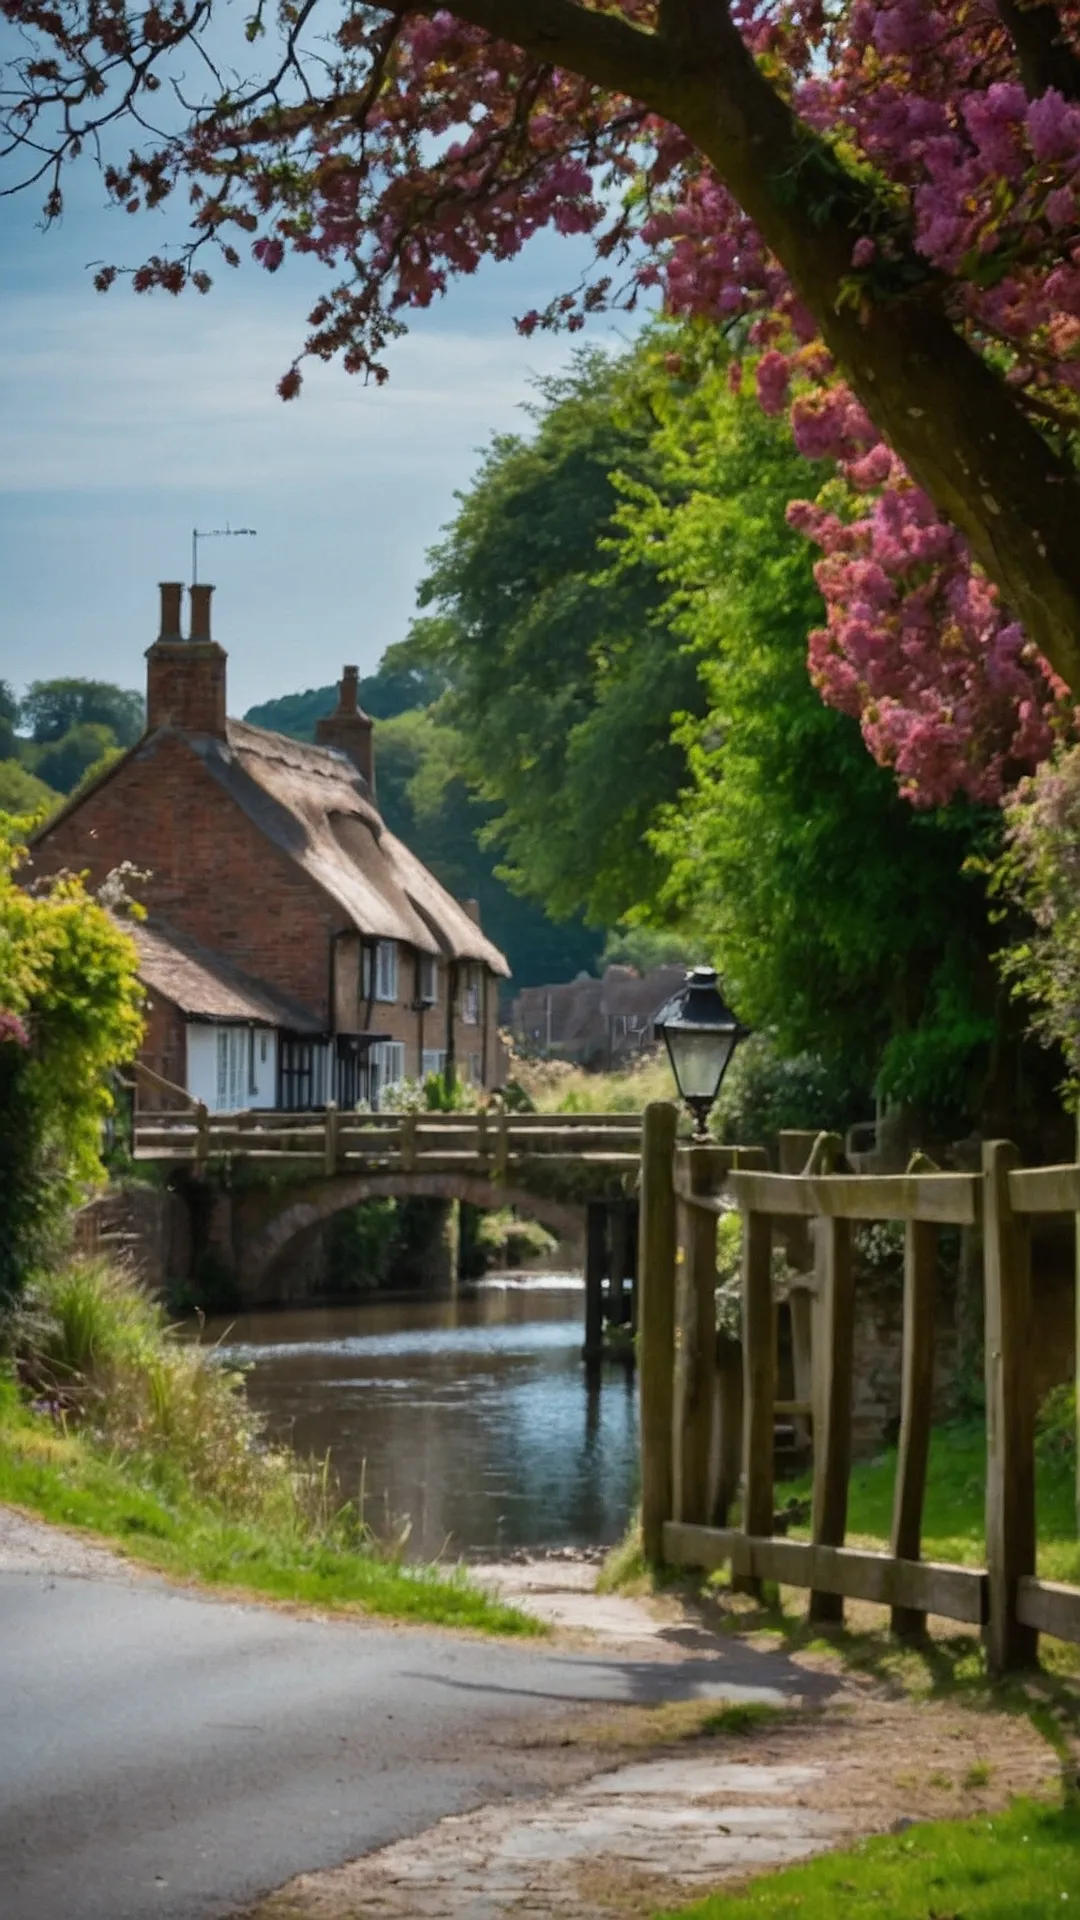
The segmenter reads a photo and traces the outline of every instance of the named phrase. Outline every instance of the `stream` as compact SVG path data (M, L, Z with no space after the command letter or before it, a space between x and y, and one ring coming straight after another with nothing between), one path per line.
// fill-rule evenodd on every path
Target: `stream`
M408 1556L500 1556L519 1549L606 1545L620 1539L637 1496L637 1409L634 1374L619 1362L610 1362L590 1381L582 1364L583 1285L577 1276L490 1276L455 1299L367 1297L335 1306L249 1313L207 1323L205 1338L220 1341L223 1360L247 1367L251 1403L266 1417L270 1434L287 1440L301 1453L329 1457L344 1497L363 1500L366 1517L378 1531L409 1518Z

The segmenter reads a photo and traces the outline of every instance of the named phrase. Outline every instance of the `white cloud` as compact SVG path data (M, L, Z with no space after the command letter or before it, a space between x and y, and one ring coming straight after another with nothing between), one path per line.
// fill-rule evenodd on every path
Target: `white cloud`
M214 311L212 294L207 300L137 301L120 292L62 302L38 295L8 297L0 319L0 410L5 422L5 452L0 489L22 493L54 490L93 492L148 485L164 491L199 487L211 473L216 487L259 488L377 472L388 477L415 474L418 464L460 481L463 457L492 431L513 424L531 371L548 372L566 360L566 342L545 337L522 342L508 323L500 331L474 335L427 326L393 345L390 382L381 389L344 376L339 366L309 366L301 399L285 406L274 391L297 337L289 322L250 303L250 311Z

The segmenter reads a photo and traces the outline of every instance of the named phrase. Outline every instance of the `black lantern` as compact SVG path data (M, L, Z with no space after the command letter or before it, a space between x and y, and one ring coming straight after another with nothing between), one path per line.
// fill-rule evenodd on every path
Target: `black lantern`
M689 970L684 988L664 1005L653 1021L655 1030L663 1035L680 1097L694 1115L694 1137L699 1139L707 1137L707 1119L736 1046L746 1033L724 1002L718 988L715 969L699 965Z

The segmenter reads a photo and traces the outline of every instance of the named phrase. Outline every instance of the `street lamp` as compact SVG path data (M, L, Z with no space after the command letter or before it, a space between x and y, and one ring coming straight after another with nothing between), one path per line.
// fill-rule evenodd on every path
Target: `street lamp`
M662 1007L653 1022L655 1030L663 1035L680 1097L694 1116L694 1138L705 1139L708 1133L707 1120L736 1046L747 1034L721 998L714 969L698 965L689 970L684 988Z

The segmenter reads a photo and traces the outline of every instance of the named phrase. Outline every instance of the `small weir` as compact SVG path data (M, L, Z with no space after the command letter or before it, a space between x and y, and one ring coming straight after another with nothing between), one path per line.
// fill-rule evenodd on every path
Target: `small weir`
M409 1516L409 1557L503 1555L516 1549L612 1544L620 1537L637 1498L637 1404L633 1373L617 1360L587 1371L582 1365L583 1283L573 1275L490 1277L455 1299L373 1297L331 1307L244 1314L206 1325L206 1338L222 1340L222 1358L249 1367L248 1394L274 1436L288 1439L301 1454L327 1454L344 1497L364 1496L368 1518L377 1528Z

